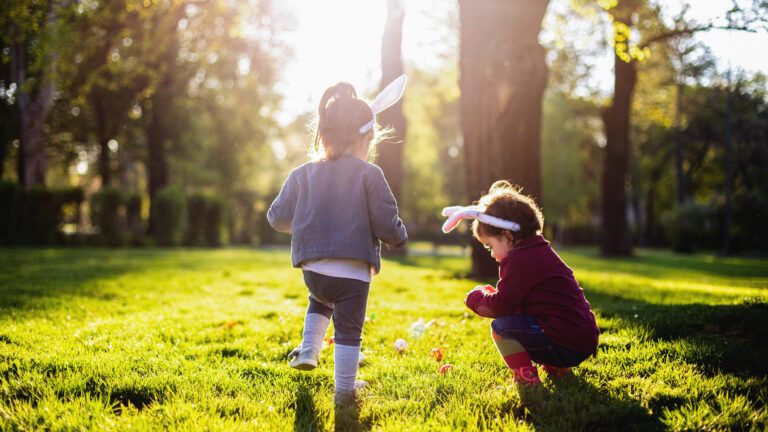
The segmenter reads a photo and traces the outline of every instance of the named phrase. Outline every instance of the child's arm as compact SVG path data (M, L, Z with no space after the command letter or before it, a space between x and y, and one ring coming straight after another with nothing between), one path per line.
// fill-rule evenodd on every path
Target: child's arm
M280 232L291 233L293 217L298 196L298 185L295 178L294 172L291 172L282 187L280 192L271 205L267 213L267 217L270 224L274 229Z
M495 318L496 314L486 306L479 304L479 299L485 296L492 295L497 292L496 288L490 285L486 285L484 286L478 286L468 293L464 301L466 305L478 315L487 318Z
M489 290L484 287L480 289L476 289L470 292L465 300L465 304L478 315L491 318L519 313L520 306L529 289L521 280L517 273L517 269L512 260L507 260L502 263L500 274L501 277L496 286L496 292Z
M392 249L400 248L406 244L408 238L406 229L401 219L399 218L397 204L393 195L380 168L375 166L374 175L366 176L366 190L368 205L369 217L373 235L379 239L387 246Z

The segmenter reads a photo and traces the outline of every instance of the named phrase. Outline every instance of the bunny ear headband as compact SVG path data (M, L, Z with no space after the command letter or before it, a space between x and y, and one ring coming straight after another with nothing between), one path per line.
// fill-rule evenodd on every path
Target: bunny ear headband
M372 129L376 121L375 116L396 103L402 97L407 81L407 76L403 74L394 80L381 91L369 105L373 115L370 121L358 129L359 134L364 134Z
M513 221L506 220L484 213L476 206L453 206L442 209L442 215L448 217L442 227L442 232L447 233L457 227L462 220L476 219L481 222L495 227L516 232L520 231L520 225Z

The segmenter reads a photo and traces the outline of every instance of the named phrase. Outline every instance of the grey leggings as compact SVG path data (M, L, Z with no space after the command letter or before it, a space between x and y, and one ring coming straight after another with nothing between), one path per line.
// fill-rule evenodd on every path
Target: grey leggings
M317 313L333 319L335 332L334 342L341 345L354 346L361 346L362 332L366 311L370 283L354 279L334 277L324 275L309 271L303 271L304 280L309 292L309 305L307 313Z

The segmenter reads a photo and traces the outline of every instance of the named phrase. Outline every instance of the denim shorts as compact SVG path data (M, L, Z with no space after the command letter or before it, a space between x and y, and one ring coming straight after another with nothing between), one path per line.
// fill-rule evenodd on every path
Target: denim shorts
M532 361L544 365L559 367L574 367L586 360L592 354L572 350L561 346L553 342L546 336L537 319L528 315L511 315L497 318L492 322L491 326L494 332L503 338L516 340L525 348Z

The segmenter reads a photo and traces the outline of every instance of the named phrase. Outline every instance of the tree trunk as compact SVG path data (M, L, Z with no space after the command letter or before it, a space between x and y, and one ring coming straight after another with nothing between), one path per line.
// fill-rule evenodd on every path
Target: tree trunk
M377 116L377 120L381 125L393 128L391 137L381 143L377 149L378 153L378 162L398 203L402 206L403 164L403 151L407 125L403 113L403 99ZM403 73L403 68L401 51L404 11L401 0L387 0L387 18L383 35L381 48L382 74L380 89L384 88L393 80ZM384 253L388 255L404 255L406 250L391 251L384 248Z
M155 214L154 208L156 204L156 200L157 192L168 184L169 179L167 157L166 143L168 134L164 122L163 111L170 108L164 96L164 92L161 87L150 99L150 110L146 125L146 137L148 150L147 157L147 176L148 192L150 199L150 213L148 231L150 235L155 234L156 227Z
M43 126L52 107L52 103L55 87L51 75L51 62L47 62L41 76L41 83L34 98L25 88L26 78L26 45L21 42L12 43L10 48L11 64L11 77L18 87L18 102L20 123L20 138L19 157L17 166L19 182L23 187L28 188L34 185L45 184L45 176L47 169L47 158L45 152L43 140Z
M94 97L93 106L95 117L98 141L100 150L99 159L99 171L102 182L102 186L110 186L112 177L110 162L110 150L108 144L108 138L105 108L101 96L98 95Z
M467 183L467 190L471 200L475 200L485 193L494 181L505 179L523 187L525 192L541 201L540 137L543 95L547 80L547 69L544 50L538 43L538 36L549 1L535 0L460 0L461 46L460 73L461 103ZM473 273L483 278L497 275L497 265L478 242L473 242Z
M682 118L683 96L684 89L683 78L679 77L676 86L676 99L675 122L675 165L676 187L676 204L681 204L685 201L687 196L686 181L683 171L683 155ZM682 58L679 60L682 62Z
M636 65L635 61L625 62L615 55L615 86L613 99L611 105L602 111L602 119L605 127L606 139L605 155L603 171L602 196L602 216L603 234L601 244L602 254L608 256L627 256L632 254L632 250L627 219L627 199L626 188L630 149L629 129L631 104L637 77Z
M2 141L0 141L0 180L3 178L4 174L4 168L6 155L7 151L8 141L3 137Z
M656 196L659 183L662 172L662 168L652 170L649 176L647 188L645 192L645 226L644 235L646 245L651 247L659 245L659 242L656 217Z
M403 171L403 155L404 139L406 135L406 121L402 113L403 99L379 115L377 121L384 126L390 126L395 130L392 137L381 143L378 149L378 162L382 169L396 199L400 204L402 197ZM392 81L403 73L403 68L401 51L404 14L401 0L387 0L387 18L383 35L381 51L382 57L382 75L380 88L382 89Z
M733 252L733 236L732 232L733 216L733 198L735 166L733 151L733 106L732 71L730 66L727 73L727 103L725 133L724 141L725 151L725 174L726 172L724 218L723 249L722 251L724 255L731 255Z

